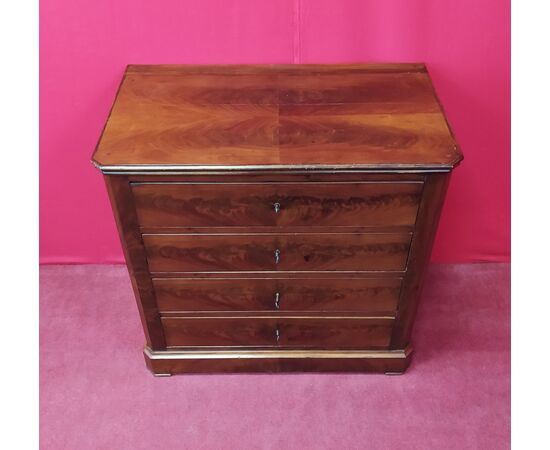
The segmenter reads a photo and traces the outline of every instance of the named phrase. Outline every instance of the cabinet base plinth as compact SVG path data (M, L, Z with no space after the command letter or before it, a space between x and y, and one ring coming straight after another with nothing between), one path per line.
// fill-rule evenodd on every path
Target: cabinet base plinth
M144 353L146 365L155 376L167 376L175 374L194 373L256 373L260 372L271 373L312 372L343 373L347 372L399 374L404 373L410 363L412 355L412 347L399 350L364 351L360 350L257 350L237 351L233 350L213 351L178 350L154 351L145 346Z

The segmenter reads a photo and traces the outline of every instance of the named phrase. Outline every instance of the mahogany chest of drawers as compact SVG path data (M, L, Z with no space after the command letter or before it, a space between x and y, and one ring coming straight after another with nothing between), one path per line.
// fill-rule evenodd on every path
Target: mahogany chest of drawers
M203 372L294 371L340 371L402 373L409 364L412 350L410 338L422 282L451 171L462 159L423 64L390 64L380 65L172 66L128 66L92 161L104 174L146 338L145 360L154 375Z

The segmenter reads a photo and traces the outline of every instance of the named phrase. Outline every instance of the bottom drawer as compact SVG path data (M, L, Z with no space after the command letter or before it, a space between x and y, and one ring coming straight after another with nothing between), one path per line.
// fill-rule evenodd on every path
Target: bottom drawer
M279 317L199 318L162 317L167 347L205 347L210 346L233 347L319 348L326 349L385 349L389 348L392 327L394 318L377 318L373 319L359 318L301 318Z

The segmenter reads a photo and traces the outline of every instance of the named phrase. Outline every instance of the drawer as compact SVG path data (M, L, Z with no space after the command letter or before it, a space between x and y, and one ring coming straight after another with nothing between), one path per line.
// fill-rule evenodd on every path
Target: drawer
M132 188L140 225L144 227L204 227L257 226L280 227L303 226L414 226L423 185L421 181L401 182L265 183L133 183Z
M197 279L165 278L163 279L152 279L158 307L161 312L174 312L181 311L198 312L215 311L219 312L264 311L354 312L370 314L390 315L395 313L400 292L402 278L340 278L326 279L304 278L282 279L265 278L257 279L235 278L219 278Z
M265 317L243 318L193 318L166 317L162 319L167 347L201 347L210 346L233 347L268 347L287 348L291 347L337 349L382 349L389 348L393 319L282 318Z
M150 272L206 272L261 271L401 271L405 269L411 238L411 233L373 233L369 234L352 233L348 234L263 234L201 235L183 234L165 235L157 234L143 235Z

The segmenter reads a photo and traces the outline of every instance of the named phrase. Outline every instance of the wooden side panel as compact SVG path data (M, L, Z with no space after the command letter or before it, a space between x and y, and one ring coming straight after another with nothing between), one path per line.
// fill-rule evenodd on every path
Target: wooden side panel
M411 239L410 233L373 233L371 234L303 234L213 235L143 235L151 272L205 272L260 271L397 271L404 270Z
M207 347L211 346L240 347L305 348L340 349L387 349L390 342L393 319L346 319L273 317L269 318L185 318L163 317L163 323L168 347Z
M421 292L422 284L427 266L429 262L434 239L450 177L450 173L428 175L425 182L423 196L420 207L415 231L412 241L407 266L407 272L405 277L399 302L396 322L392 337L391 348L398 349L404 348L409 344L415 317Z
M148 346L155 350L161 350L165 348L164 334L157 307L153 288L149 273L145 251L142 240L129 181L126 176L105 176L105 180L118 230L130 277Z
M190 279L173 278L153 279L158 305L161 312L176 312L180 311L197 312L223 312L279 311L340 312L389 315L395 314L401 286L401 278L365 278L361 279L339 278L318 279L312 278L280 279L267 278L255 279L242 278Z

